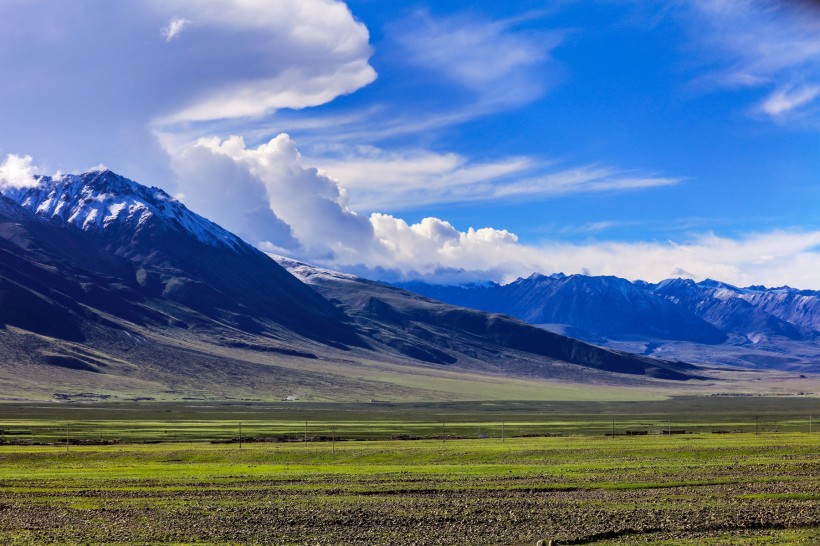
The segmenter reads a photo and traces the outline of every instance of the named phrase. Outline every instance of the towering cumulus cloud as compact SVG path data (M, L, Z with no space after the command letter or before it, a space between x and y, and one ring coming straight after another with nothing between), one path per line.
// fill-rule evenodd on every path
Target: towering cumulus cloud
M176 156L174 162L182 193L192 196L191 204L200 210L207 207L214 217L257 243L290 249L295 244L311 256L329 258L365 247L373 238L373 230L369 221L349 210L345 205L345 194L336 182L320 174L316 169L303 167L299 153L289 135L281 134L266 143L254 148L247 148L243 139L235 136L223 141L216 137L203 139ZM284 220L291 231L286 238L270 232L265 238L254 237L254 220L263 216ZM221 204L238 198L229 210L220 210ZM259 206L267 207L263 213Z
M297 253L302 257L331 265L393 270L397 276L410 269L425 275L449 268L486 270L489 263L510 264L516 251L527 253L518 243L515 235L507 231L488 228L459 231L446 221L428 217L414 225L387 214L374 213L367 217L358 215L346 206L346 191L335 181L314 168L306 167L292 139L287 134L281 134L268 142L250 149L241 137L236 136L226 139L206 138L173 153L173 163L179 183L180 195L189 205L263 248L279 252ZM535 262L531 261L518 265L531 268Z

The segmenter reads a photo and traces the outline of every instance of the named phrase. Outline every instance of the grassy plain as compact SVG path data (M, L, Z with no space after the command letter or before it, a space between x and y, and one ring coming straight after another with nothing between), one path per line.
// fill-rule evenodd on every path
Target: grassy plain
M808 432L811 423L813 430L820 431L820 411L820 398L807 396L689 396L658 400L591 402L551 401L419 403L405 402L337 403L284 402L274 403L217 403L201 402L179 403L40 403L0 404L0 427L6 439L46 443L64 441L67 436L72 442L101 440L138 441L198 441L238 439L241 425L243 437L272 440L304 440L306 427L308 439L328 439L334 434L337 438L386 440L409 436L419 438L465 438L500 437L502 433L508 437L534 435L602 435L609 433L623 434L627 431L658 433L667 430L702 433L725 432Z
M820 544L820 427L808 434L808 414L820 411L817 398L750 398L692 397L661 402L409 404L246 404L199 406L175 404L85 405L0 405L0 420L7 441L57 441L55 445L0 445L0 544L533 544L543 538L565 544ZM68 421L70 440L120 439L115 445L66 445L59 435ZM244 436L281 440L244 443L209 443L208 439L236 439L240 420ZM686 430L688 434L661 434L672 416L671 430ZM648 435L624 436L625 430L648 430ZM398 436L428 437L413 441L389 441ZM523 437L519 434L562 434L557 437ZM604 436L615 420L616 437ZM283 440L304 440L304 421L308 421L308 442Z

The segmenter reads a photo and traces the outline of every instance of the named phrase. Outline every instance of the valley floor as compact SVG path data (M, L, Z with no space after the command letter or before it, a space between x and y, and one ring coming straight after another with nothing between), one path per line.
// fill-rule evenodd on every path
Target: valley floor
M547 538L562 544L817 544L820 540L820 432L799 415L818 409L818 400L668 400L665 410L677 412L675 422L667 427L687 433L663 434L663 402L638 402L628 418L628 403L578 404L557 408L542 403L386 405L316 405L300 407L139 405L120 407L62 405L0 406L0 416L7 444L0 446L0 544L414 544L533 544ZM415 431L421 440L386 440L398 431ZM647 435L625 436L626 430L637 429L643 421ZM83 442L111 442L116 437L128 441L111 445L76 445ZM235 442L240 418L244 443ZM521 437L528 432L561 436ZM182 435L202 441L179 442ZM603 435L613 425L617 436ZM228 443L204 442L208 436Z

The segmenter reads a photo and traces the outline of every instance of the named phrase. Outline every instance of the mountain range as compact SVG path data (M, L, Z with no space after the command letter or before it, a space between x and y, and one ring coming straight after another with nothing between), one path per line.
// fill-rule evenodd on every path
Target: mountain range
M661 388L670 383L705 382L709 371L683 362L658 359L597 346L541 329L509 316L466 309L415 295L402 289L280 258L279 262L214 223L198 215L160 189L146 187L107 170L56 177L41 177L34 188L6 188L0 196L0 396L6 398L113 399L124 398L187 399L438 399L523 396L536 397L549 385L587 385L588 396L598 395L592 385Z
M415 282L403 283L401 287L426 296L457 305L514 316L532 324L597 344L665 358L681 359L700 363L810 370L820 369L820 292L787 287L771 288L756 286L741 288L709 279L699 282L679 278L650 283L607 276L534 274L505 285L491 283L460 285L438 285Z

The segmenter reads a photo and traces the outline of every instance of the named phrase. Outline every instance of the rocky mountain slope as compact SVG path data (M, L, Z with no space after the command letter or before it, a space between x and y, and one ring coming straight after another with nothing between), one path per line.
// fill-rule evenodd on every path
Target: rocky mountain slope
M342 309L373 339L412 358L442 364L453 364L465 357L495 366L500 348L546 358L556 362L568 362L596 370L679 380L686 379L697 373L696 367L682 362L667 362L600 348L529 325L506 315L491 314L445 304L392 286L328 270L280 257L276 257L284 267ZM525 359L510 355L506 367L523 373L539 375Z

